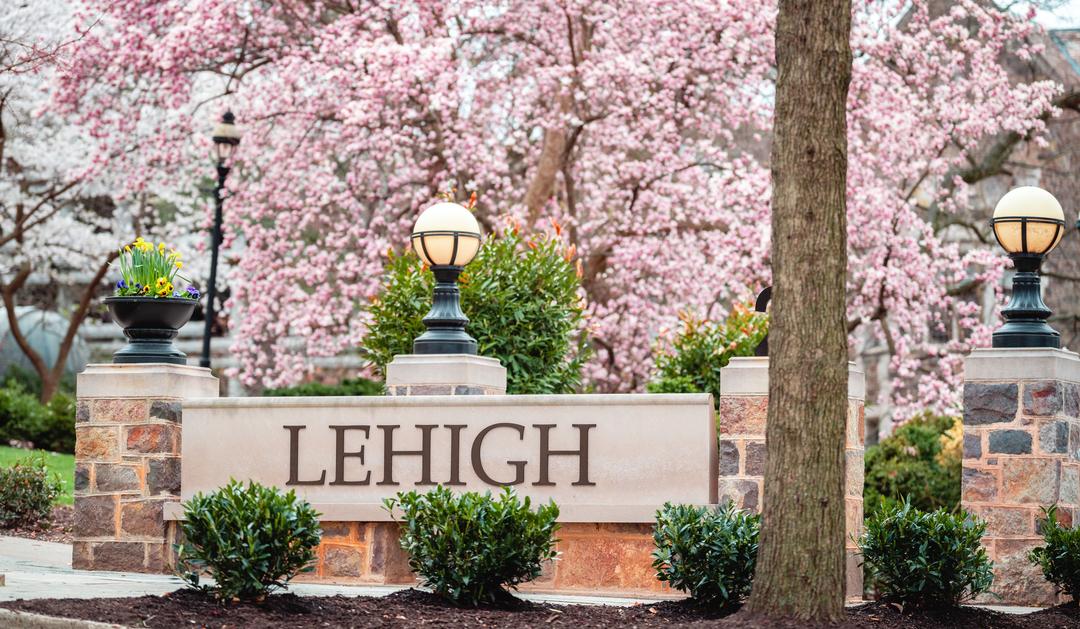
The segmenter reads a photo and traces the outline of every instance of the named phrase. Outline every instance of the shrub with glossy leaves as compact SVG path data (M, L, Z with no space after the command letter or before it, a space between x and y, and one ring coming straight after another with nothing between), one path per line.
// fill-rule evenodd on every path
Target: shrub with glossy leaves
M1033 549L1029 554L1029 560L1040 567L1046 579L1053 584L1063 593L1072 598L1074 603L1080 603L1080 527L1064 527L1057 519L1057 505L1044 509L1044 518L1040 523L1044 545Z
M675 589L689 593L692 598L704 605L726 608L738 605L750 592L757 554L760 525L760 515L736 508L732 502L711 509L697 506L665 504L657 513L653 536L656 547L653 564L659 580L669 583Z
M543 234L527 237L513 231L485 239L477 255L460 276L461 306L469 321L466 331L478 341L478 354L499 359L507 371L507 392L513 394L567 393L578 389L582 365L588 354L584 330L584 304L580 292L581 284L573 253L558 238ZM422 320L431 306L434 278L412 251L402 255L391 254L386 266L383 289L368 309L372 319L363 343L368 357L382 373L395 355L412 353L412 341L424 331Z
M742 304L736 304L725 321L715 322L697 318L687 313L679 313L683 326L666 347L659 349L656 359L656 371L653 381L647 385L647 391L655 393L686 393L707 392L713 395L714 403L718 403L720 394L720 371L734 356L753 356L756 348L767 335L768 319L766 314L752 311Z
M384 394L384 387L382 383L364 378L343 379L339 384L325 384L317 382L310 382L288 387L266 389L262 394L267 397L297 397L326 396L371 396Z
M511 488L506 488L495 498L488 491L483 494L472 492L456 494L443 486L426 493L408 492L383 501L387 509L400 508L403 513L401 546L408 553L410 568L423 578L423 584L455 604L472 606L495 602L508 594L504 588L512 588L540 576L544 561L552 560L556 557L554 533L557 529L558 508L553 501L532 511L530 498L519 499Z
M874 585L886 599L919 607L936 607L953 606L989 590L993 580L993 565L980 541L986 529L986 523L964 512L954 513L941 509L931 512L922 512L906 502L880 509L865 520L865 531L859 541L860 550Z
M960 423L959 418L925 413L914 418L901 425L888 437L866 449L864 499L868 516L877 508L892 508L907 500L916 508L925 511L941 508L951 511L957 510L960 505L962 458Z
M11 466L0 468L0 529L48 523L51 517L53 503L61 491L62 484L60 475L48 473L44 455L30 455Z
M223 600L261 600L275 589L287 587L289 580L298 574L312 570L321 536L318 515L314 508L291 491L285 493L250 481L247 485L234 481L210 494L199 493L184 504L183 543L177 545L179 574L191 587L207 592ZM204 572L215 580L215 585L202 584L200 576Z

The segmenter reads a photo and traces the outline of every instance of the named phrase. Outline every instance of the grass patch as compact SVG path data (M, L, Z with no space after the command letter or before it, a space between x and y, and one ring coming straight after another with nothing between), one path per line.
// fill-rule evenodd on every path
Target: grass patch
M56 504L73 505L73 490L75 459L73 455L37 450L29 450L0 446L0 467L9 466L32 454L43 453L46 465L50 472L55 472L60 475L62 482L62 493L57 497Z

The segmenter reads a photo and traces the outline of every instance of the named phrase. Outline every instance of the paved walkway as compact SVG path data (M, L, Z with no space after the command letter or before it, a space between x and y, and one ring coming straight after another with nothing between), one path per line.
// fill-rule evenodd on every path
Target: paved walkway
M74 571L71 566L71 545L0 536L0 574L5 576L6 585L0 587L0 601L40 598L113 598L147 595L159 595L184 587L182 580L172 576L131 573ZM289 591L302 596L384 596L404 588L400 586L348 586L305 584L292 584ZM527 600L560 604L596 604L629 605L654 601L642 599L548 594L518 593L517 596ZM1011 613L1030 613L1040 608L996 606L985 606L989 609Z

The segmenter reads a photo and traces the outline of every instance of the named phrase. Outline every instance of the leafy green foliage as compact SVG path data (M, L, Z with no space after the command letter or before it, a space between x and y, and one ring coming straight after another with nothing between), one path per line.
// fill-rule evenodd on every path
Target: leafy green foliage
M1044 509L1044 518L1040 523L1043 536L1044 545L1033 549L1029 554L1029 560L1040 567L1046 579L1055 585L1061 592L1071 597L1074 603L1080 603L1080 527L1064 527L1057 521L1057 506L1053 505Z
M917 510L930 511L940 508L955 512L960 507L962 452L959 446L961 436L952 434L959 430L960 422L958 418L927 413L910 420L896 429L892 435L866 450L864 500L868 514L879 508L894 508L907 499ZM956 447L946 447L955 442Z
M513 394L568 393L580 386L580 371L587 354L584 326L584 306L580 293L580 279L573 260L573 251L565 250L560 240L543 234L526 238L513 231L502 235L487 237L474 260L460 276L461 306L470 321L466 331L478 341L478 354L499 359L507 370L507 391ZM368 308L372 318L364 344L368 356L382 373L395 355L412 353L412 341L424 331L422 320L431 306L433 278L413 252L402 255L391 254L387 263L383 289Z
M718 403L720 394L720 371L734 356L753 356L756 348L767 335L768 318L766 314L752 311L738 303L724 322L712 322L697 318L687 313L679 314L684 326L671 341L669 346L657 352L655 378L647 386L648 391L654 393L684 393L707 392L713 395L714 403Z
M58 474L49 474L43 454L29 456L11 466L0 468L0 528L11 528L22 526L47 523L51 518L52 506L61 491L61 480Z
M37 397L28 391L17 381L9 380L7 385L0 388L0 443L5 444L11 441L30 442L36 448L57 452L70 453L74 452L75 438L75 401L69 394L57 392L45 406L39 402Z
M922 607L952 606L989 590L993 580L992 562L981 544L981 539L986 529L986 523L964 512L954 513L941 509L931 512L920 511L908 502L886 507L875 512L865 521L865 532L859 540L860 549L874 586L889 600Z
M668 503L657 513L653 536L656 547L653 564L659 580L670 583L673 588L688 593L701 604L725 608L737 605L749 594L757 555L761 515L738 509L729 501L724 505L712 509L690 505L673 505Z
M490 492L455 494L445 487L438 487L424 494L411 491L383 501L387 509L399 507L404 513L400 546L409 554L411 569L423 578L425 586L456 604L475 606L496 601L507 594L504 585L511 588L540 576L543 562L556 557L553 535L557 529L558 508L553 501L532 511L530 499L519 500L511 488L507 488L495 499Z
M176 278L187 280L177 272L183 267L182 255L173 248L166 253L167 246L163 241L156 246L151 242L145 241L140 235L133 243L123 246L119 251L115 265L119 267L122 279L117 281L114 292L116 296L143 296L163 298L182 298L198 300L201 294L192 285L182 292L173 285Z
M274 589L287 587L288 581L298 573L312 570L321 536L317 511L292 491L287 493L252 482L245 485L234 480L211 494L197 494L184 504L185 518L182 527L184 541L177 545L178 574L191 587L214 595L221 600L261 600ZM199 575L204 572L215 580L215 586L202 584Z
M381 395L385 392L382 383L363 378L343 379L339 384L331 385L315 382L306 383L290 387L274 388L263 391L263 396L271 397L318 396L362 396Z

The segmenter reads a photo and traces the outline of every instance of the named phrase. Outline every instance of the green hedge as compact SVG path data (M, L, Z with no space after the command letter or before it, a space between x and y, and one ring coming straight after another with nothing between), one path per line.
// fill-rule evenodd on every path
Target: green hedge
M866 450L864 500L868 517L875 509L896 507L906 500L914 507L922 511L933 511L939 508L954 512L960 508L962 453L959 431L960 421L957 417L935 415L927 413L912 419L898 427L892 435Z
M385 391L382 383L363 378L346 379L337 384L331 385L315 382L306 383L290 387L265 389L261 395L271 397L353 396L367 396L382 395Z
M17 381L9 380L6 385L0 388L0 444L6 445L12 441L31 442L34 448L63 453L73 453L75 444L75 399L64 392L57 392L47 404L41 404L36 396Z

